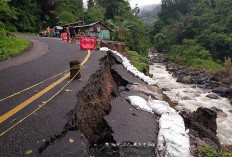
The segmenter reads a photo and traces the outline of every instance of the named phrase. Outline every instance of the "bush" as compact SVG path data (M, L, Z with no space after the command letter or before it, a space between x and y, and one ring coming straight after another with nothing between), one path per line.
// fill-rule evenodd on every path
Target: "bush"
M231 157L232 155L231 153L223 152L219 152L215 150L208 146L204 145L200 148L200 152L203 157Z
M191 69L203 68L210 72L215 72L220 71L223 69L222 65L221 65L217 63L212 60L211 53L203 47L197 43L196 44L196 40L185 39L182 45L175 45L171 47L171 50L168 56L169 59L180 64L184 64L190 66Z
M225 58L224 67L225 75L226 73L228 77L232 77L232 67L231 58Z
M0 21L0 37L6 36L6 33L4 24Z
M10 38L6 37L0 37L0 60L8 58L12 56L20 53L27 49L31 44L30 42L23 38L19 37Z
M173 42L172 38L165 35L161 33L157 33L154 38L154 45L157 50L161 52L169 52L171 46L172 40Z
M149 65L148 58L144 56L141 56L138 52L134 51L129 51L127 48L126 51L127 53L131 59L131 64L140 71L143 71L145 69L147 71L149 71Z

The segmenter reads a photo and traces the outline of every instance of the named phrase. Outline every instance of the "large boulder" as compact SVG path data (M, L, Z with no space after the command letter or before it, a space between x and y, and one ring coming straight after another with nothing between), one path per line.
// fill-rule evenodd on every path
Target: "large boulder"
M220 149L220 144L219 140L216 135L217 133L217 122L216 124L217 113L214 111L210 109L199 107L196 112L190 113L182 112L181 114L184 119L184 120L186 127L186 128L190 129L190 133L192 133L191 137L190 135L191 143L196 143L200 145L202 145L202 141L204 141L204 143L218 150Z
M232 84L232 78L228 77L226 79L225 77L222 81L222 83L229 85Z
M226 97L228 93L228 89L225 87L219 86L221 87L214 88L212 91L221 95L225 97Z
M205 97L207 97L211 99L219 99L219 97L217 95L213 94L209 94Z
M178 76L177 81L178 82L180 82L186 84L191 84L192 83L192 79L190 75L186 76L183 74L182 74Z

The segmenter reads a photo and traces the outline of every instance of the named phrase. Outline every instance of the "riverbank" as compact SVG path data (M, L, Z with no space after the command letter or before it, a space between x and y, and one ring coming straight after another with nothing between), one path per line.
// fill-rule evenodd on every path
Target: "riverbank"
M176 109L180 111L185 111L186 113L190 113L196 111L200 107L204 107L209 108L217 113L217 120L216 118L217 126L217 138L219 138L221 144L232 144L231 129L232 125L231 121L232 113L232 107L230 103L230 97L231 95L228 87L227 90L223 90L226 88L222 83L214 81L206 71L202 70L188 72L186 67L169 62L164 62L165 55L154 51L150 51L149 55L150 67L150 73L153 74L153 78L156 83L171 100L177 102ZM214 91L219 91L215 94ZM199 84L193 84L197 82ZM219 93L220 95L216 94Z

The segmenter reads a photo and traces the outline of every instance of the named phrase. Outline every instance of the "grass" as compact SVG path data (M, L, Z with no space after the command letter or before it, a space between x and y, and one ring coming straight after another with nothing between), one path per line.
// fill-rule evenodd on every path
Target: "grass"
M21 37L15 37L11 38L5 37L0 37L0 60L6 59L11 57L12 56L16 55L21 53L31 46L31 43L25 39Z
M194 60L190 63L188 63L190 67L190 69L197 69L201 68L200 69L204 68L207 71L213 73L218 72L223 70L223 66L213 61L208 60L196 59Z
M231 58L225 58L224 67L224 71L226 75L227 73L227 76L232 78L232 65Z
M149 65L148 58L144 56L142 56L135 51L131 51L127 50L126 51L129 56L131 60L131 64L140 71L143 71L144 68L146 71L149 71Z
M181 64L189 66L189 70L204 69L209 72L211 73L215 73L221 71L223 71L223 65L217 63L212 60L206 60L198 58L196 58L192 57L192 58L184 56L176 55L170 55L169 54L168 59L179 64Z
M232 153L223 152L219 152L215 150L208 146L204 145L200 148L200 152L203 157L231 157L232 155Z

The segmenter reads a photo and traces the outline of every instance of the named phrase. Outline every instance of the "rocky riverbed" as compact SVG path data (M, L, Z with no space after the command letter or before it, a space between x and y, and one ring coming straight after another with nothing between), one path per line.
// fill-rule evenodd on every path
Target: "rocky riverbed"
M212 76L204 70L188 71L187 67L175 64L171 62L164 62L165 55L151 50L149 53L150 69L150 73L153 74L153 78L157 84L170 99L178 104L175 108L188 114L190 114L198 110L198 108L203 107L208 108L216 113L216 130L217 136L221 144L232 144L232 124L231 120L232 114L232 107L231 103L232 95L232 90L230 86L231 80L228 78L224 78L222 79L220 75L216 75ZM214 143L218 142L214 138ZM187 121L192 118L187 118ZM212 120L211 123L215 123ZM208 112L206 112L209 116Z

